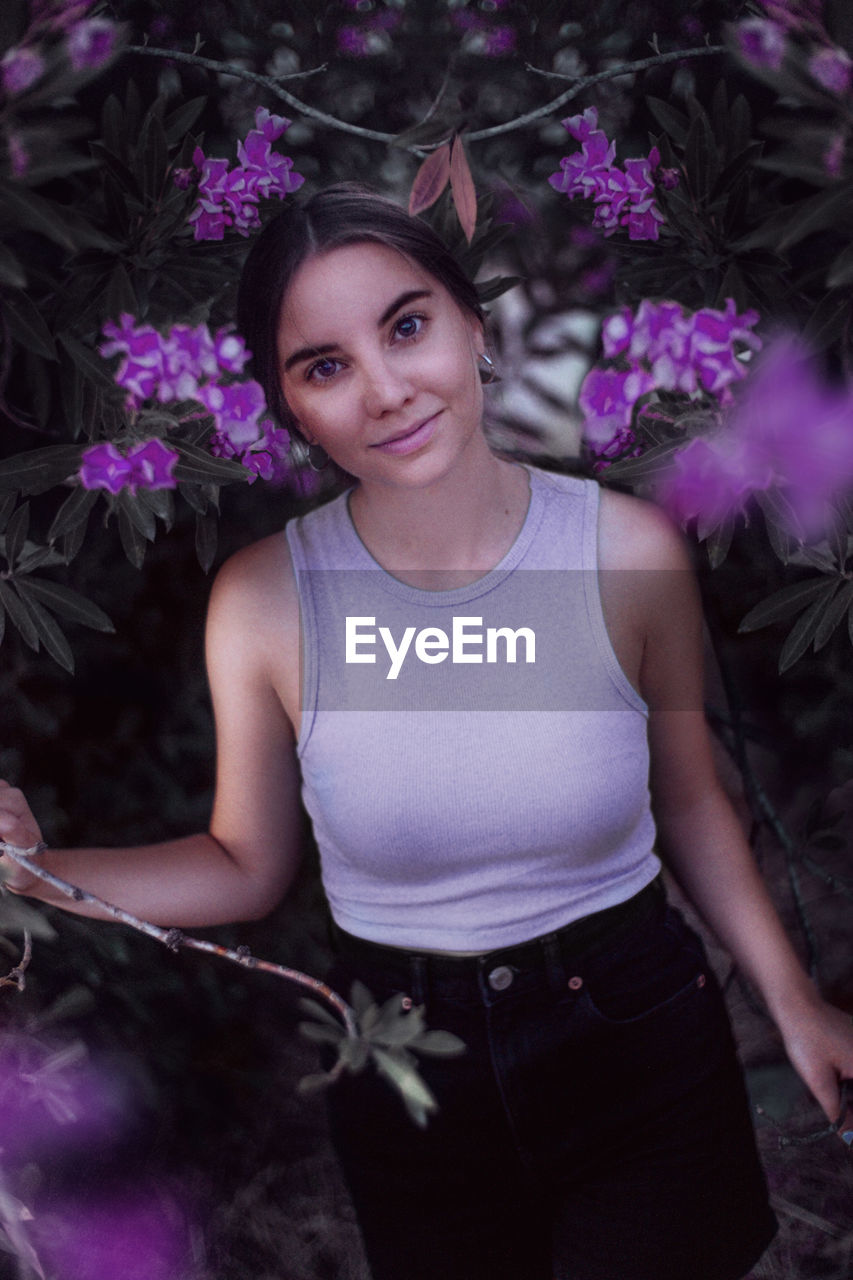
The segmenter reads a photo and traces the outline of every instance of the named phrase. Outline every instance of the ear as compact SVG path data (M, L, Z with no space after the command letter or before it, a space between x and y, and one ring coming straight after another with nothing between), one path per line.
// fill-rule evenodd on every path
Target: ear
M472 347L477 358L483 355L486 350L485 336L482 322L475 315L471 315L467 318L472 343Z

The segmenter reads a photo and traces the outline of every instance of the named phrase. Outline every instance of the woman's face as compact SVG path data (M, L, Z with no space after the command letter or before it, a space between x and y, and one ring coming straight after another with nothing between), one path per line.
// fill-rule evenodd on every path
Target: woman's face
M279 367L284 398L307 439L322 446L341 467L364 482L421 486L440 478L478 436L482 442L482 394L477 362L484 347L480 321L462 309L445 287L412 260L387 246L367 242L336 248L310 258L298 269L283 301L278 334Z

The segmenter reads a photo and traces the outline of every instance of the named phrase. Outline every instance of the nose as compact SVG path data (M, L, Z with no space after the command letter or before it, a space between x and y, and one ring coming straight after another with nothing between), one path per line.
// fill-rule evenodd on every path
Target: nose
M387 359L379 359L363 369L363 401L366 413L371 417L379 418L402 407L412 398L413 390L411 382L399 365Z

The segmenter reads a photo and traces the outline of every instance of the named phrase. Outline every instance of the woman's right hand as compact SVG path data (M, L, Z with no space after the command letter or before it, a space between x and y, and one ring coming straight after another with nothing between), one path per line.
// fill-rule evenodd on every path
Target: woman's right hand
M23 849L28 849L42 842L42 833L22 792L0 778L0 840ZM2 865L4 882L13 892L28 893L41 881L24 867L6 858Z

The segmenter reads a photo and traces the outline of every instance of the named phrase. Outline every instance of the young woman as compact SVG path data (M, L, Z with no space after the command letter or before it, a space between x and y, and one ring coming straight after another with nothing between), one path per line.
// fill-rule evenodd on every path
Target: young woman
M682 541L658 510L635 499L496 457L483 436L481 382L490 370L476 291L430 228L365 190L340 186L287 208L258 238L241 287L240 322L271 405L286 425L354 478L348 492L229 560L217 576L209 610L207 652L218 745L216 794L209 832L140 849L47 851L43 863L61 876L156 923L192 927L263 916L285 892L296 871L299 787L313 821L340 954L332 980L345 992L358 976L381 1001L396 992L467 1043L463 1056L422 1062L441 1109L422 1132L407 1120L398 1097L370 1071L344 1080L331 1091L333 1130L378 1280L738 1280L758 1258L774 1231L727 1016L699 940L665 901L655 848L767 1003L796 1068L832 1120L840 1110L840 1079L853 1075L853 1027L821 999L797 962L714 771L703 713L700 610ZM0 838L29 847L41 834L21 792L0 788ZM55 902L39 880L13 868L12 888Z

